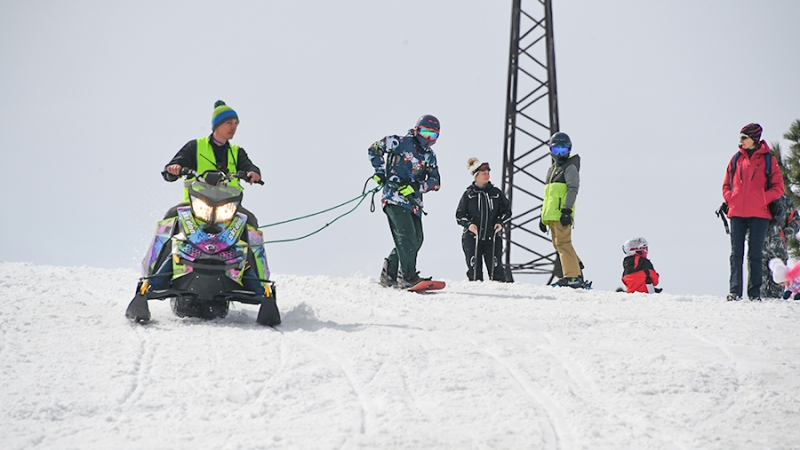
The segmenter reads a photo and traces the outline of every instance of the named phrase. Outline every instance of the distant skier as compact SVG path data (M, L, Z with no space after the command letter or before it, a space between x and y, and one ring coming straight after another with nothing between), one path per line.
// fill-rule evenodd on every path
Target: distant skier
M550 151L553 163L547 174L539 229L545 234L549 226L554 248L558 253L561 264L563 277L556 282L554 286L578 288L588 287L581 272L581 262L572 245L571 233L574 219L574 209L580 183L579 173L580 167L580 155L571 155L572 141L566 133L558 132L553 134L549 142Z
M474 181L466 190L462 196L456 211L456 221L464 228L462 234L462 246L467 265L467 276L470 281L483 281L483 267L482 258L485 262L490 280L499 281L506 281L505 271L502 262L502 240L499 234L511 217L511 212L508 200L501 190L493 185L490 181L490 166L488 162L481 163L477 158L469 158L468 163L468 170Z
M395 245L384 262L380 278L381 284L387 287L407 288L429 278L421 278L417 269L417 256L424 239L422 223L423 205L423 193L438 190L440 186L440 177L435 153L430 147L437 142L440 131L439 119L431 115L424 115L418 119L415 127L404 136L390 135L375 142L368 149L369 159L375 171L374 180L383 187L382 202Z
M622 280L628 293L640 292L647 293L657 293L661 292L661 288L656 288L659 282L659 275L655 270L651 262L648 258L648 243L644 238L638 237L627 240L624 244L622 248L626 256L623 261L623 273Z
M722 187L722 192L731 226L731 246L729 292L726 299L730 301L742 299L743 290L743 264L745 237L748 236L748 263L749 279L746 293L750 300L760 300L763 280L763 266L762 262L764 241L769 221L772 217L768 204L779 199L784 193L784 181L779 167L766 142L760 139L763 130L759 124L751 123L741 128L739 149L729 162ZM769 157L770 166L765 165Z
M781 298L785 288L772 280L768 264L771 260L777 258L786 263L789 257L788 250L788 240L795 236L800 228L800 216L790 198L785 194L774 203L774 209L777 214L769 222L764 243L762 262L763 280L761 291L762 298Z

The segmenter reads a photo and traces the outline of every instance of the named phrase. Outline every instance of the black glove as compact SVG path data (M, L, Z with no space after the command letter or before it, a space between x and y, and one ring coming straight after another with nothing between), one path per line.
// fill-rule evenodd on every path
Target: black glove
M568 226L572 224L572 216L571 218L572 210L569 208L563 208L561 211L562 214L560 218L560 222L562 226Z
M547 233L547 226L543 223L545 222L540 221L539 224L539 228L542 233Z
M723 202L719 209L719 211L727 216L728 214L728 207L727 203Z
M165 170L161 173L164 180L169 182L173 182L179 179L180 177L176 175L174 175L170 173Z
M377 173L373 176L373 180L380 186L384 186L386 183L386 178L385 174Z

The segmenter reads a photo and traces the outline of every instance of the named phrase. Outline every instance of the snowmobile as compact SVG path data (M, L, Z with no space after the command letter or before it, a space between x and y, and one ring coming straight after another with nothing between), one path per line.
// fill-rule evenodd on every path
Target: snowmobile
M195 317L204 319L225 318L231 301L261 306L256 319L259 324L271 326L280 324L280 314L277 307L275 285L269 278L270 274L263 246L263 235L257 228L247 223L247 215L239 211L243 191L226 183L234 179L248 180L244 171L228 175L220 171L208 171L201 174L184 167L180 174L194 177L194 181L186 181L190 203L176 206L177 216L166 217L158 223L150 250L142 262L143 274L137 286L136 293L126 311L126 316L134 322L148 322L151 316L147 301L169 299L173 313L179 317ZM176 181L177 176L164 172L165 180Z

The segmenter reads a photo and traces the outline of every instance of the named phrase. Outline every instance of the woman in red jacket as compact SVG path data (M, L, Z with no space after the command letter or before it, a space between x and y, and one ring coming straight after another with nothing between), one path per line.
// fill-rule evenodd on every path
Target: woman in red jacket
M751 300L760 300L760 290L762 282L762 250L768 223L772 216L768 205L782 196L784 192L784 183L778 164L766 142L761 140L762 128L759 124L751 123L742 128L740 135L740 143L738 151L729 162L722 188L723 197L728 209L727 213L731 223L731 239L730 276L728 300L738 300L742 298L743 290L743 274L744 240L749 231L748 246L748 262L749 280L746 293Z

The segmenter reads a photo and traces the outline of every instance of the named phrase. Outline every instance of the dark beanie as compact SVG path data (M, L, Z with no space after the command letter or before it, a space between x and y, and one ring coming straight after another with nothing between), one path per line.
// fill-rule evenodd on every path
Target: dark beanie
M763 130L759 124L755 123L750 123L741 129L740 133L748 136L756 143L760 142L761 135Z

